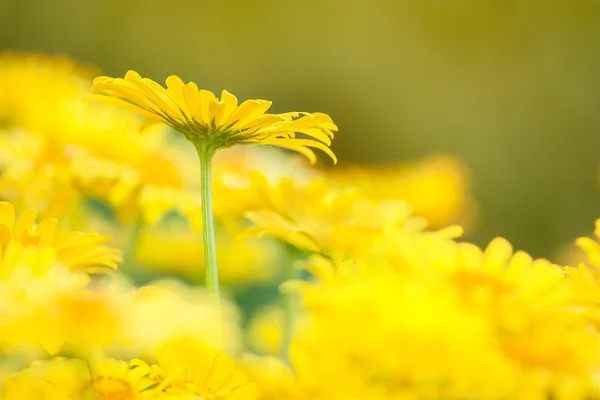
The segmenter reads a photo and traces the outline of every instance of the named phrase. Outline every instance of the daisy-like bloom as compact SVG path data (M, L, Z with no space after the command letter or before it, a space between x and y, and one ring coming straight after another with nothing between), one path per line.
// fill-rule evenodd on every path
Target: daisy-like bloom
M140 119L127 112L104 105L83 102L81 98L87 93L94 75L65 58L49 56L21 54L1 54L0 59L0 125L5 128L0 136L0 197L22 206L36 207L43 215L70 216L69 220L81 221L85 198L91 196L108 204L121 220L132 221L147 224L154 223L169 211L184 209L187 202L192 201L190 189L199 185L190 182L183 177L187 164L178 148L167 143L167 131L160 128L149 130L147 135L138 135ZM6 124L2 124L3 114L6 114Z
M193 82L185 84L178 76L169 76L166 80L166 89L149 78L143 78L134 71L128 71L124 78L97 77L91 90L94 97L118 104L142 115L146 120L143 127L158 123L165 123L182 134L197 147L208 146L212 151L237 145L257 143L282 147L300 152L313 161L317 160L309 147L321 149L335 160L335 156L327 146L331 143L336 126L326 114L318 113L303 113L267 114L272 102L264 100L247 100L239 104L237 98L226 90L222 91L220 99L208 90L201 89ZM295 137L297 133L305 134L309 139Z
M82 66L63 56L56 56L34 53L20 53L5 51L0 54L0 117L0 125L28 127L47 125L48 121L55 118L56 113L68 106L68 99L77 97L85 90L89 82L97 72L95 69Z
M303 251L337 257L361 258L385 251L386 246L391 244L395 236L421 231L425 226L425 220L411 216L411 206L404 201L375 202L365 199L357 190L335 190L324 179L314 179L305 184L296 184L291 178L284 178L274 185L270 184L262 175L254 174L257 203L255 207L261 207L247 212L246 216L256 227L251 230L258 234L264 234L280 239Z
M335 154L328 147L337 128L328 115L321 113L303 113L295 112L279 114L266 113L272 103L264 100L247 100L239 104L235 96L224 89L219 99L210 91L201 89L193 82L186 84L177 76L169 76L166 80L166 88L148 78L143 78L134 71L128 71L124 78L99 77L95 79L91 91L92 98L117 104L145 117L142 128L159 123L166 124L181 134L196 147L200 161L203 232L205 264L207 268L206 285L218 298L218 274L212 202L211 160L218 150L244 144L260 144L281 147L301 153L315 163L317 158L311 148L321 149L336 162ZM308 138L297 137L298 133Z
M347 261L337 263L324 259L309 268L319 282L287 285L300 290L305 310L304 317L299 321L290 349L294 372L291 386L283 387L268 374L281 373L281 369L254 367L252 376L265 398L313 398L348 398L353 396L363 398L546 398L580 399L598 396L599 385L595 377L600 371L600 337L580 307L573 307L574 295L562 268L544 260L535 260L523 252L513 252L511 245L504 239L495 239L483 250L471 244L455 242L440 235L419 234L406 237L398 242L397 252L389 256L397 259L393 266ZM360 332L360 335L348 335L343 332ZM465 358L470 352L478 356Z
M449 156L430 156L416 163L405 163L393 165L355 166L340 167L326 171L326 175L332 182L333 186L350 187L356 187L368 198L375 201L402 200L406 201L412 205L414 214L426 219L431 227L443 227L449 224L458 222L463 223L473 216L474 202L470 195L470 186L468 170L459 159Z
M75 399L134 400L156 398L156 393L153 389L154 382L147 377L150 369L142 367L132 366L127 362L105 357L95 357L89 362L77 359L54 358L50 360L34 362L30 367L7 378L0 392L0 398L4 400L52 399L63 400Z
M171 395L181 395L185 394L197 396L202 399L227 400L252 398L253 390L249 378L239 369L234 361L224 352L213 348L193 339L183 338L167 342L157 349L156 354L158 364L151 366L152 375L157 385L165 388L164 392Z
M600 245L597 240L586 237L581 237L576 240L576 244L584 253L588 260L580 263L577 267L566 267L565 269L568 279L574 290L576 304L582 305L594 323L600 327ZM600 218L595 223L594 235L600 239Z
M57 232L57 220L53 218L47 218L36 224L37 211L30 209L26 210L17 217L13 205L7 202L0 202L0 242L1 256L5 258L17 251L32 246L43 248L49 248L54 251L57 262L74 271L82 271L88 273L103 273L116 270L121 258L120 252L105 245L111 238L95 233L67 232Z
M507 361L507 370L502 372L508 380L504 388L510 396L518 394L531 398L536 397L583 398L597 395L599 387L593 377L599 372L600 338L595 330L591 328L587 314L572 304L578 295L565 277L564 269L544 259L536 260L523 251L514 252L509 242L497 237L483 250L471 244L447 242L436 245L430 242L425 245L431 250L416 246L401 253L405 260L422 260L414 265L428 266L434 272L433 279L444 279L468 311L488 321L491 329L490 333Z
M494 398L470 396L469 390L485 387L487 374L502 364L502 359L488 340L486 324L463 309L455 297L446 288L398 275L372 275L367 279L331 280L306 287L301 291L305 312L296 327L290 349L291 370L279 360L272 358L245 359L243 365L254 382L263 399L278 400L367 398L371 399L408 398ZM474 351L478 357L464 357Z
M17 217L11 203L0 202L0 346L17 346L24 345L44 349L51 354L56 354L66 342L79 347L110 344L117 336L118 328L122 320L118 305L109 294L89 288L90 274L104 274L114 271L120 261L120 252L105 245L109 238L94 233L60 232L56 229L57 219L47 218L36 224L36 211L27 209Z
M216 305L213 297L202 290L173 282L158 283L142 287L127 296L122 324L124 329L123 338L124 342L143 353L153 351L164 343L180 337L192 337L213 348L231 352L239 350L240 336L237 311L229 302L222 302Z

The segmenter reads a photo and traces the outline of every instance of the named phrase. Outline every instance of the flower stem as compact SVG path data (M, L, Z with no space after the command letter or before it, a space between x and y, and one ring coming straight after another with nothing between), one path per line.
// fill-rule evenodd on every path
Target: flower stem
M293 330L297 317L299 305L299 300L296 294L291 292L285 292L280 294L280 303L284 312L282 324L281 340L280 343L279 354L281 359L288 363L290 362L289 351L289 346L292 340ZM301 279L301 272L295 264L304 258L304 254L291 246L288 246L291 262L285 270L284 282L287 281Z
M201 194L203 226L204 253L206 272L206 286L208 291L214 294L217 300L219 299L218 267L217 265L215 232L212 205L211 176L211 164L215 151L211 147L200 144L197 148L200 161L201 173Z
M134 270L134 265L136 262L137 249L138 247L140 238L144 225L142 218L138 217L132 224L127 241L127 247L124 258L122 263L123 267L129 270Z
M282 334L279 353L281 359L288 363L290 362L289 353L289 346L292 340L293 328L296 319L297 309L297 299L295 295L291 293L287 293L282 296L282 304L284 312L283 318L284 318L282 326Z

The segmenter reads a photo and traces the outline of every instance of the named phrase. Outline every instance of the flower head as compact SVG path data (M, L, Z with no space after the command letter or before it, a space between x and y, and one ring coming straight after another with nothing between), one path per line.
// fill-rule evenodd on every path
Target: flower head
M384 165L362 166L347 166L343 168L329 169L325 174L337 186L358 188L365 197L376 201L403 200L411 204L415 215L426 218L431 227L437 228L444 227L451 223L459 223L471 222L476 210L474 202L470 195L470 186L468 170L461 160L451 156L439 155L433 155L425 158L415 163L407 163Z
M172 395L181 394L195 395L202 399L221 400L238 398L247 399L246 394L251 394L253 389L248 378L237 366L234 360L229 357L226 353L206 345L196 340L187 338L182 338L166 342L156 350L158 365L152 366L156 383L166 388L165 392Z
M323 151L336 161L336 157L329 148L333 134L337 127L328 115L321 113L304 113L296 112L280 114L266 114L271 105L271 101L250 99L238 104L238 99L226 90L222 91L220 99L210 91L201 89L193 82L185 84L179 77L172 75L166 79L166 88L148 78L142 78L136 71L128 71L124 78L114 78L102 76L95 79L92 89L92 97L118 104L145 117L142 128L159 123L165 123L182 134L196 146L208 146L212 151L237 145L258 143L286 148L300 153L308 157L312 162L316 161L316 157L310 148L316 148ZM310 139L296 137L298 133L305 135Z
M147 368L139 367L133 368L125 361L102 357L98 357L88 363L78 359L55 358L45 361L36 362L30 367L8 378L5 383L1 398L6 399L31 399L36 398L69 399L111 399L134 400L153 397L150 388L153 382L145 376L149 372Z
M0 246L3 251L1 254L3 259L15 253L17 247L21 249L30 246L51 248L55 251L57 260L69 269L90 272L102 271L106 269L116 270L118 263L122 260L119 250L109 248L104 244L111 238L94 233L69 232L56 234L57 219L51 218L44 219L36 225L35 223L37 212L32 209L26 210L16 218L13 204L6 202L0 202Z

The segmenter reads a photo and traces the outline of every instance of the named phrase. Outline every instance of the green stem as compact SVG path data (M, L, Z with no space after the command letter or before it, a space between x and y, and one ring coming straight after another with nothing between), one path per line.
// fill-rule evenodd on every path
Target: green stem
M296 294L288 292L286 293L282 293L280 299L284 314L281 337L279 354L281 359L289 363L289 346L292 339L294 326L297 316L299 305L299 300ZM301 278L300 270L296 267L295 263L301 259L302 253L292 247L291 253L292 263L287 268L284 280L295 280Z
M136 262L137 249L142 231L144 225L141 217L138 217L132 224L128 239L127 246L124 259L122 265L126 268L130 270L134 270L134 265Z
M204 145L198 145L197 149L200 160L201 174L201 194L203 226L204 253L206 272L206 286L209 292L213 293L218 301L219 298L218 267L217 265L215 231L212 207L211 178L211 164L215 151L211 147Z

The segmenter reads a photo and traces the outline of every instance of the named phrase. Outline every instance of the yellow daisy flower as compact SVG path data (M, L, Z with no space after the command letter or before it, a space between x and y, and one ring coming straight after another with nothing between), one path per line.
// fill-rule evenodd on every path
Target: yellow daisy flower
M6 51L0 54L0 119L0 125L4 123L10 126L19 126L33 129L50 126L58 114L62 114L70 105L67 99L81 96L82 92L86 90L89 82L97 72L94 68L86 67L77 64L68 58L60 55L49 55L38 53L22 53Z
M95 357L89 362L76 359L54 358L50 360L36 362L30 367L8 378L4 383L0 396L4 400L62 399L67 400L74 399L133 400L155 398L154 393L151 386L155 383L145 376L150 372L147 368L139 367L132 367L129 363L114 359L102 357Z
M142 78L136 71L128 71L124 78L113 78L102 76L95 79L92 89L93 97L118 104L144 116L146 120L143 127L158 123L165 123L184 135L187 139L198 147L204 143L214 151L240 144L249 144L258 143L286 148L299 152L314 162L316 158L310 147L322 150L335 161L335 156L329 148L336 126L326 114L318 113L305 113L267 114L272 102L263 100L247 100L239 105L237 98L226 90L222 91L220 99L208 90L201 89L193 82L186 84L177 76L169 76L166 80L166 89L149 78ZM297 132L305 135L311 139L296 138Z
M186 203L194 200L189 190L199 185L184 178L189 163L182 159L181 146L171 146L170 138L164 129L153 129L146 135L138 135L139 118L121 110L100 104L90 104L80 100L90 88L93 75L68 59L49 56L21 54L0 54L0 87L4 88L0 96L0 126L3 112L7 113L5 129L0 136L0 196L16 204L36 207L44 215L69 216L69 222L80 226L87 221L82 205L86 196L97 198L109 204L122 220L154 223L169 211L186 209Z
M583 252L587 259L576 267L567 266L565 269L568 279L569 284L573 287L575 304L583 306L585 311L596 325L600 327L600 245L597 240L586 237L582 237L577 239L575 243ZM600 218L595 223L594 235L600 239Z
M0 202L0 244L3 257L8 257L8 250L13 242L21 248L25 248L29 246L36 246L42 248L52 248L56 254L56 262L60 263L74 271L81 271L93 273L111 270L116 270L121 258L120 252L105 245L111 238L94 233L68 232L57 232L57 220L53 218L47 218L36 224L37 212L32 209L26 210L17 217L13 205L7 202Z
M236 308L229 302L215 303L214 299L203 290L196 287L190 287L180 282L169 280L138 288L127 295L121 306L123 310L122 324L123 332L123 341L131 347L145 353L152 351L164 343L180 337L193 337L214 348L229 352L238 350L240 341L239 323L239 316Z
M208 400L245 399L254 392L248 378L236 365L234 361L225 353L210 347L195 340L185 338L167 342L158 348L156 352L158 363L154 368L156 382L165 387L165 392L172 394L192 394Z
M213 208L211 166L213 157L218 150L242 144L262 144L285 148L304 154L312 163L316 162L316 157L311 148L320 149L337 162L335 155L328 147L337 128L328 115L321 113L301 113L267 114L271 102L263 100L247 100L238 105L238 99L226 90L222 91L220 99L208 90L200 90L194 82L186 84L177 76L169 76L166 80L166 88L148 78L142 78L136 71L128 71L124 78L99 77L95 79L91 91L91 98L117 104L145 117L142 129L158 123L166 124L180 133L196 147L200 163L201 202L205 265L207 270L206 286L218 299L219 291ZM308 137L302 139L298 134Z
M585 253L592 268L600 271L600 244L595 240L591 238L584 237L576 239L577 246L582 249ZM595 223L594 235L598 238L600 238L600 218Z
M425 220L411 216L411 205L402 201L374 202L364 198L355 190L335 190L324 179L315 179L303 184L298 184L290 178L284 178L273 186L262 175L254 174L256 195L256 204L252 205L259 208L247 212L246 217L256 226L251 230L258 234L264 234L280 239L303 251L338 257L360 258L382 252L395 241L396 236L413 232L420 232L425 226Z
M471 218L475 204L470 195L470 185L467 167L459 159L449 156L431 156L414 163L405 163L389 165L357 166L340 167L326 171L326 177L331 179L333 186L356 187L368 198L376 201L397 200L404 200L412 205L414 214L425 218L432 227L443 227L449 224L459 222L463 223Z
M545 260L535 260L524 252L513 252L512 246L504 239L495 239L483 250L471 244L453 242L442 235L418 234L404 237L389 258L397 260L386 265L347 261L336 263L323 258L309 269L320 281L315 284L287 284L288 288L300 289L306 312L298 324L290 350L300 389L305 391L307 386L318 393L345 393L352 383L351 392L377 397L383 389L384 397L399 396L437 398L582 398L598 396L600 386L595 378L600 372L600 337L580 307L573 307L575 296L562 268ZM467 353L478 354L475 358L464 358ZM361 331L360 335L344 334Z

